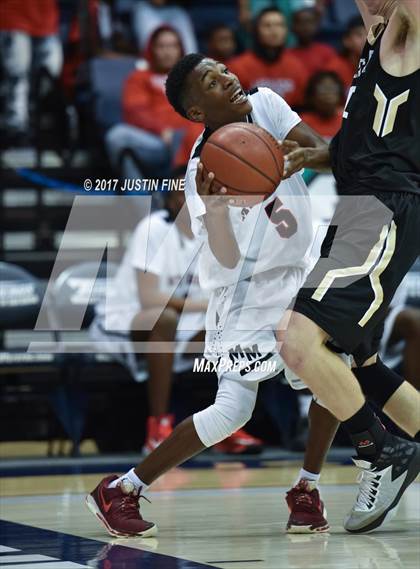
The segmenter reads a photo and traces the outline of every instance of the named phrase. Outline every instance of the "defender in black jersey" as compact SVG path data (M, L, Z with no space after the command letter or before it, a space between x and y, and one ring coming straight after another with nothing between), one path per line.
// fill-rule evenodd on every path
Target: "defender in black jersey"
M416 60L416 49L420 47L420 7L410 0L359 0L359 4L366 23L375 13L386 17L384 22L371 28L345 108L342 128L330 144L329 157L319 158L319 166L332 166L340 198L318 261L298 295L287 329L281 353L287 364L346 426L358 452L356 464L363 469L359 496L345 524L347 530L353 532L369 531L379 526L394 513L401 496L420 470L420 445L399 440L384 431L358 388L356 377L360 380L365 395L373 399L383 391L384 410L397 409L413 419L406 429L413 436L419 436L419 393L376 359L383 322L396 289L420 253L420 114L417 109L420 93L420 61ZM296 149L289 154L289 174L315 158L311 151ZM351 372L332 351L351 353L357 366L364 366ZM402 62L394 75L395 61ZM412 64L407 72L407 61Z
M331 164L340 196L372 196L373 200L341 199L331 223L335 236L331 230L323 244L321 255L329 260L318 264L299 295L294 310L307 316L318 324L348 353L354 356L357 363L361 364L377 352L378 344L374 331L386 316L389 304L398 286L420 253L420 114L417 109L420 93L420 69L405 77L392 77L382 67L380 61L380 48L385 26L381 25L370 36L362 54L358 70L348 96L341 129L330 144ZM341 273L333 279L326 276L335 270ZM368 257L376 246L369 263ZM372 336L372 345L366 340Z

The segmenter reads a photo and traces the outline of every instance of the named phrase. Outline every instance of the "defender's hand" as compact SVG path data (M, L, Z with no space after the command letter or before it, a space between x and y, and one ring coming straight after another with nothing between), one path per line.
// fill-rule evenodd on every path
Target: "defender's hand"
M295 173L300 171L301 169L305 167L307 158L306 153L307 149L300 147L298 143L294 141L290 140L284 140L282 143L283 152L285 156L285 162L283 179L286 179L290 177Z

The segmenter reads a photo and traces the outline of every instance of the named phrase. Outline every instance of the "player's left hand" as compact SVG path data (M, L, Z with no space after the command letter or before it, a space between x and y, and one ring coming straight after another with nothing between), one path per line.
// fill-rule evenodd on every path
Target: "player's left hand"
M294 141L290 140L284 140L281 144L285 158L283 179L286 179L290 177L295 173L300 171L306 164L306 148L300 147L298 143Z

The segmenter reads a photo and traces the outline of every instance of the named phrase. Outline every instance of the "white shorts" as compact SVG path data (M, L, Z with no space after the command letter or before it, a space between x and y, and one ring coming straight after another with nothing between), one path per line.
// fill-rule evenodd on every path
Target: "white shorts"
M302 268L283 267L255 275L252 279L242 280L235 285L214 290L211 295L206 317L206 336L205 357L211 361L220 361L217 369L219 377L241 381L260 381L273 377L285 368L277 349L276 332L281 318L292 302L305 278L306 270Z

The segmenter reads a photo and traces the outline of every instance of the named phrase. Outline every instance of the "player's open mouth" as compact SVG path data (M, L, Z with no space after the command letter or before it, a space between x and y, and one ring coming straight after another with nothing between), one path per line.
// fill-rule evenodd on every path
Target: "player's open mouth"
M242 88L238 88L230 98L230 102L235 105L243 104L243 103L247 101L247 97Z

